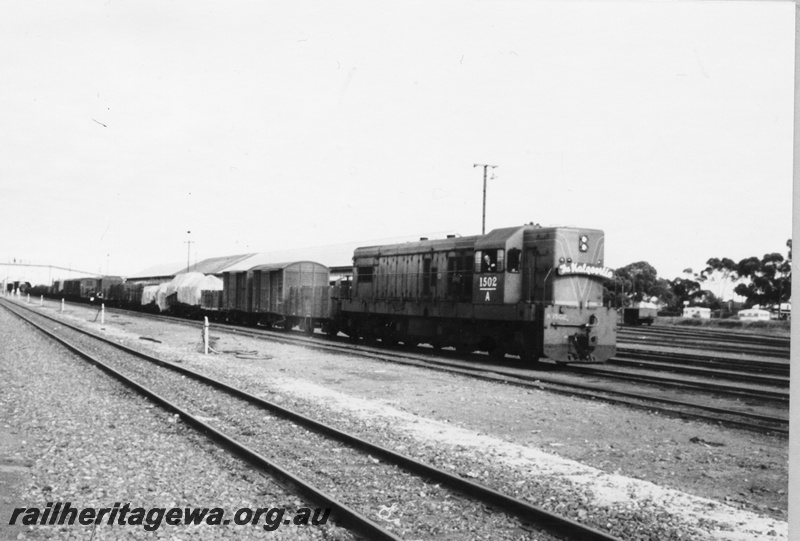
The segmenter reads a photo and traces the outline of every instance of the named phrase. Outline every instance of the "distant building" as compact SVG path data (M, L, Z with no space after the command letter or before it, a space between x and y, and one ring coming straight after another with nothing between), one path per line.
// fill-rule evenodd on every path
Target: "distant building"
M767 321L771 319L770 311L752 308L750 309L740 310L737 315L741 321Z
M791 318L791 302L777 304L764 306L758 305L751 307L752 310L761 310L768 311L771 315L771 319L787 320Z
M692 307L686 306L683 310L682 316L691 318L710 319L711 315L711 311L709 308L699 307Z

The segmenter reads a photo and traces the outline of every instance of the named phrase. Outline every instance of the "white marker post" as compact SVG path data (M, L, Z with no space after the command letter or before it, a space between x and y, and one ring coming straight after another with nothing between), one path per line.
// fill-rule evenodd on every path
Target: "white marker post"
M204 345L205 355L209 354L208 353L209 347L209 327L208 316L204 317Z
M40 306L44 307L43 306L43 295L41 295L40 298Z
M26 300L28 305L29 303L30 305L30 294L27 294Z
M101 325L105 324L104 323L104 303L101 303Z
M64 310L64 300L62 297L61 304L61 312L65 311Z

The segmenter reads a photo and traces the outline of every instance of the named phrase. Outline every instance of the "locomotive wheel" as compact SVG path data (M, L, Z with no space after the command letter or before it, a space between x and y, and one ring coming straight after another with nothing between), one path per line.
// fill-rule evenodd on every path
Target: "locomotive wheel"
M338 335L339 331L337 327L333 325L330 325L324 329L325 334L330 337L334 337Z

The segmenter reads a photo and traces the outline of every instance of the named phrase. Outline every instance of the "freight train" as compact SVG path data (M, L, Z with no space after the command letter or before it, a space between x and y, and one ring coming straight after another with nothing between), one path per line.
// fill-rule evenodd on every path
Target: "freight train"
M410 345L426 343L436 348L452 347L461 352L484 351L500 358L508 353L530 362L545 356L558 362L601 363L615 354L617 313L603 305L603 281L613 277L613 271L603 265L604 235L601 230L570 227L542 227L531 224L493 230L489 234L357 248L354 252L352 274L331 283L329 268L310 260L258 266L242 271L221 272L222 290L198 292L194 314L205 314L216 320L285 328L299 327L311 333L317 327L332 335L342 333L353 339ZM77 292L82 296L101 292L106 302L129 306L147 303L147 289L161 288L171 311L186 311L186 303L176 302L176 287L130 283L120 284L114 279L82 285L66 282L59 293Z

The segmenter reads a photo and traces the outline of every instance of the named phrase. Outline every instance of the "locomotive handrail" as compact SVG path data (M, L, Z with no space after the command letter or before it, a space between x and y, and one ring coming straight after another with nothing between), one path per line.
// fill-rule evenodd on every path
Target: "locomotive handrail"
M555 322L551 322L551 327L568 327L585 328L589 328L597 326L597 324L584 323L580 324L560 324Z

